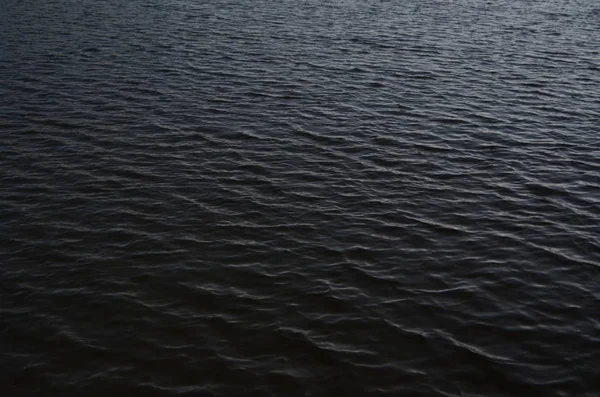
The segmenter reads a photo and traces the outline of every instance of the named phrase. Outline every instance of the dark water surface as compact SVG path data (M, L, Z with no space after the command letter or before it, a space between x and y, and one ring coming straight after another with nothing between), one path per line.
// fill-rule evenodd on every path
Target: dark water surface
M600 369L600 4L595 0L433 0L347 1L137 0L79 1L1 0L0 13L0 395L8 396L599 396Z

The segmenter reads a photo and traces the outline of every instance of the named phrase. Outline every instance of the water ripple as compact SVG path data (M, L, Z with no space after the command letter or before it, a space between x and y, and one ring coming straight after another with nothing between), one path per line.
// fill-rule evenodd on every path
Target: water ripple
M0 232L0 280L0 362L6 395L233 395L593 396L599 357L600 177L598 24L600 11L592 1L362 1L189 1L21 2L6 0L0 17Z

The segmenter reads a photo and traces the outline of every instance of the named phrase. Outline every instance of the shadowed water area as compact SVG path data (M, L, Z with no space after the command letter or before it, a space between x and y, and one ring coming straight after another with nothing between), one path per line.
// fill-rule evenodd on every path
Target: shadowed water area
M0 11L0 394L4 396L544 396L597 396L600 359L600 8L596 0L365 0L256 0L142 0L73 1L1 0Z

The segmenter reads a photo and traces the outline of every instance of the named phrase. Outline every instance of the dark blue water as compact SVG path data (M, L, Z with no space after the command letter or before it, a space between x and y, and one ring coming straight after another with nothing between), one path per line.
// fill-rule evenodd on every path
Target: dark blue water
M107 0L0 0L0 393L4 396L599 396L600 362L600 6L596 0L403 0L377 1Z

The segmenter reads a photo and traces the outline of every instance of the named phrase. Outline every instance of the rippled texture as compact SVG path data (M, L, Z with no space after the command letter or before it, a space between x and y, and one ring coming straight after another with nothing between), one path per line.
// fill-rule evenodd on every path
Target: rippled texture
M600 355L600 9L596 0L498 0L292 1L190 0L26 1L4 0L0 6L0 264L0 385L4 396L177 395L226 396L596 396Z

